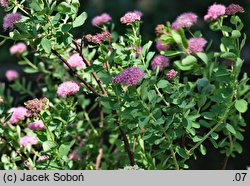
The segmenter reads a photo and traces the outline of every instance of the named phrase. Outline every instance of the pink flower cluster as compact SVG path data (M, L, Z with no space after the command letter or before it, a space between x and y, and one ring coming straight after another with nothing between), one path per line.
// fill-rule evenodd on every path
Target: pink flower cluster
M167 79L170 80L176 77L177 73L174 69L172 69L169 71L168 72L166 76Z
M5 74L6 77L8 81L12 81L18 78L19 77L19 73L17 71L13 70L7 70Z
M109 22L111 19L110 15L106 13L104 13L100 15L93 18L92 21L92 25L94 26L98 26L105 23Z
M8 0L0 0L0 3L2 7L7 8L8 6Z
M57 95L61 97L68 97L66 96L72 95L76 93L80 90L80 88L78 84L72 81L67 81L59 85L58 89L57 90Z
M120 83L131 86L134 85L138 84L140 80L144 77L145 74L140 68L136 67L131 67L124 69L122 72L113 78L113 83Z
M31 136L25 135L27 136L22 137L19 142L20 145L26 147L29 145L36 145L38 143L38 139L36 137L32 136Z
M85 66L85 62L84 64L82 57L77 53L75 54L73 54L67 61L72 68L74 69L78 67L83 67ZM64 66L67 68L68 68L66 65Z
M120 22L124 24L132 23L136 21L141 20L142 13L138 11L133 11L135 12L127 12L124 16L120 18Z
M197 22L198 16L195 14L190 12L188 13L184 13L179 16L178 17L172 24L172 29L177 30L181 28L189 28Z
M99 33L93 36L91 36L91 41L96 44L100 44L104 39L109 39L113 36L111 34L107 32L102 32L104 33Z
M37 160L37 162L45 161L45 160L49 159L49 156L47 155L44 155L40 156Z
M22 17L23 16L19 13L8 13L10 14L6 14L5 18L4 16L3 27L5 31L8 29L9 29L13 28L17 21L19 21Z
M156 55L153 59L151 63L151 67L153 70L157 68L158 67L161 72L164 68L169 66L169 58L165 56L161 55Z
M220 4L215 4L211 5L208 9L208 12L207 13L204 17L205 22L206 21L211 20L215 20L219 17L225 14L226 12L226 7L224 5Z
M204 48L207 43L207 41L202 37L198 37L200 38L192 38L188 40L188 52L193 54L204 51Z
M32 130L41 130L46 129L46 127L43 122L42 120L38 120L38 121L33 122L28 125L28 128Z
M27 116L28 118L27 109L24 107L20 106L18 107L14 107L8 110L8 113L12 113L12 115L8 122L8 123L15 124L19 122L20 120L24 120Z
M224 12L228 15L232 15L235 14L239 12L240 13L244 13L245 12L244 8L237 4L233 4L229 5L227 8L226 6L226 11Z
M12 55L15 54L20 54L26 51L27 49L26 44L22 42L20 42L14 45L10 48L10 52Z
M158 50L159 51L164 51L169 49L171 45L169 44L163 44L163 42L164 41L160 40L156 42L156 47Z

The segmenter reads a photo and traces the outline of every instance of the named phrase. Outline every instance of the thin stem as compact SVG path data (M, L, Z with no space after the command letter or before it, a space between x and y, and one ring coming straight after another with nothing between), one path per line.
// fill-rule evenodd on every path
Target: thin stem
M162 99L165 104L169 107L170 105L165 99L163 95L161 93L156 85L154 85L154 87L158 94Z
M97 96L99 97L100 95L95 89L80 76L69 64L66 59L63 58L56 50L52 49L51 48L52 53L58 57L69 69L73 75L74 76L81 82L91 91Z
M10 39L10 37L6 36L0 34L0 37L6 39Z
M29 59L24 56L22 56L22 57L28 65L32 67L33 69L37 69L37 67L33 64L32 63Z
M172 145L171 143L170 149L171 155L172 155L175 167L176 170L179 170L180 169L176 158L174 150L172 146Z
M83 112L86 119L88 123L94 132L96 136L100 136L99 135L93 124L90 119L86 111L84 109L84 112Z

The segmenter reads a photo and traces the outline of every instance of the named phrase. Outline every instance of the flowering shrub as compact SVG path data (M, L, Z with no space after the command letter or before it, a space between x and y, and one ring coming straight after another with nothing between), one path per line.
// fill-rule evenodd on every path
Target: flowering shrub
M83 35L81 39L73 37L72 30L83 25L87 17L85 12L77 13L80 5L78 0L55 1L50 0L46 1L39 0L23 1L10 0L1 2L7 13L4 19L3 29L6 30L6 36L2 36L2 44L7 40L14 41L9 53L17 56L24 72L32 75L35 81L29 82L17 72L9 70L6 74L9 83L0 85L0 138L1 160L0 167L4 169L118 169L126 167L125 169L189 169L188 159L196 159L196 154L206 155L206 144L211 142L212 146L227 157L234 157L243 151L241 143L244 139L243 134L246 124L242 116L248 109L249 94L248 75L239 76L243 62L240 55L247 36L242 32L243 24L238 14L244 12L243 8L235 4L227 6L216 4L209 7L204 19L212 30L221 33L221 42L216 51L211 51L212 42L199 31L193 31L192 27L200 18L192 12L182 14L172 23L160 24L155 27L157 52L152 49L152 41L143 41L139 31L143 13L136 11L128 12L119 19L127 31L126 35L119 35L110 23L112 19L107 13L95 17L92 21L93 26L100 28L100 33ZM11 91L18 93L14 100Z

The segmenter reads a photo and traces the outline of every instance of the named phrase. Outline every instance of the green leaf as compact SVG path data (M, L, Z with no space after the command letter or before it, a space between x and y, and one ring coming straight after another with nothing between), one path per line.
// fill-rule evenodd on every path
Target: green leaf
M187 159L189 158L188 154L186 152L183 148L179 147L176 147L176 151L182 158Z
M167 85L168 87L170 83L166 80L161 80L157 83L157 87L162 89L167 87Z
M57 145L55 142L51 141L46 141L42 143L43 150L46 151L50 151L51 149L56 147Z
M206 54L202 52L198 52L200 53L197 53L197 55L206 65L208 62L208 58Z
M182 65L191 65L197 62L197 60L194 56L190 55L186 57L182 60Z
M193 67L193 65L182 65L181 61L175 61L174 64L174 66L180 70L184 71L188 71L192 69Z
M241 36L241 32L237 30L233 30L232 33L232 38L240 38Z
M46 53L50 53L51 51L51 43L49 39L48 41L48 39L44 37L41 41L41 44Z
M59 157L63 158L61 157L66 156L67 156L71 148L75 142L75 140L72 140L74 141L63 143L65 144L60 145L59 150Z
M69 24L64 24L61 28L62 32L66 32L65 33L70 31L72 28L72 24L68 23Z
M219 136L217 133L213 132L212 131L211 136L214 140L216 140L220 137Z
M236 134L236 132L233 126L227 123L226 125L226 129L233 134Z
M172 30L172 32L171 33L174 40L177 44L183 45L182 41L182 37L181 36L176 30Z
M160 52L161 54L169 57L173 57L178 56L184 53L181 51L172 51L166 50L168 51L162 51Z
M35 11L39 11L38 12L43 10L44 8L44 4L42 0L34 0L30 1L32 3L29 4L30 8L34 9Z
M87 19L87 14L88 13L84 12L77 17L76 18L73 23L73 28L79 27L80 26L84 24L86 19Z
M71 12L71 7L68 3L64 2L63 2L59 4L57 8L57 11L62 13L66 14Z
M200 146L200 151L202 155L206 155L207 150L206 149L204 145L202 143Z
M196 136L193 138L193 142L198 142L202 140L202 137L200 136Z
M235 108L241 113L245 113L248 109L248 105L247 101L246 101L242 99L241 100L237 100L235 103Z

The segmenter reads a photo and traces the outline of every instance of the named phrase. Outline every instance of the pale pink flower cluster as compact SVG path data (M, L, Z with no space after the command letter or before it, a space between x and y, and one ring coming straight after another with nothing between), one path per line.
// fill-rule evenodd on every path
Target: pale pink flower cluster
M12 55L15 54L20 54L26 51L27 49L26 44L22 42L20 42L14 45L10 48L10 52Z
M99 33L93 36L91 36L91 41L96 44L100 44L104 39L109 39L113 36L108 32L102 32L104 33Z
M2 7L7 8L8 6L8 0L0 0L0 3Z
M80 88L78 84L72 81L67 81L59 85L58 89L57 90L57 95L61 97L68 97L66 96L72 95L76 93L80 90Z
M27 136L22 137L19 142L20 145L26 147L29 145L36 145L38 143L38 139L36 137L32 136L31 136L25 135Z
M83 67L85 66L85 62L84 64L82 57L77 53L75 54L73 54L67 61L72 68L74 69L78 67ZM64 66L67 68L68 68L66 65Z
M49 156L47 155L44 155L40 156L37 160L37 162L45 161L45 160L49 159Z
M95 26L99 26L100 25L108 22L112 19L109 14L105 13L102 14L93 18L92 21L92 25Z
M223 15L225 15L226 11L226 7L224 5L220 4L215 4L211 5L208 9L208 12L207 13L204 17L205 22L206 21L211 20L215 20L219 17Z
M12 81L18 78L19 77L19 73L17 71L13 70L7 70L5 74L6 77L8 81Z
M141 20L141 16L142 14L138 12L140 11L134 11L136 12L127 12L124 16L120 18L121 23L125 24L132 23L136 21Z
M179 16L178 17L172 24L172 29L177 30L181 28L189 28L197 22L198 16L196 14L189 12L188 13L184 13Z
M188 40L188 52L193 54L204 51L204 48L207 43L207 41L202 37L198 37L200 38L192 38Z
M163 42L164 41L160 40L156 42L156 47L158 50L159 51L164 51L169 49L171 45L169 43L167 44L163 44Z
M169 71L168 72L166 76L167 79L169 80L175 78L177 74L177 73L178 72L173 69L172 69Z
M8 110L8 113L12 113L12 115L8 122L8 123L15 124L19 122L20 120L24 120L27 116L28 118L27 109L24 107L20 106L18 107L14 107Z
M157 68L158 67L161 72L164 68L169 66L169 58L165 56L161 55L156 55L153 59L151 63L151 67L153 70Z
M29 129L34 130L41 130L46 129L46 127L43 122L42 120L37 120L39 121L35 121L29 124L28 127Z

